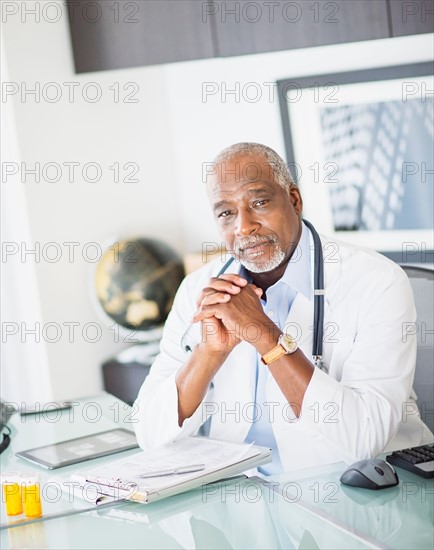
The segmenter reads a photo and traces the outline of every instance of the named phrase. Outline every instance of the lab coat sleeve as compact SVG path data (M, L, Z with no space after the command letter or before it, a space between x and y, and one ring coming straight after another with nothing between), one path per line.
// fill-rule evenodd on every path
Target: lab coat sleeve
M309 431L318 432L339 450L355 460L372 457L380 454L396 432L401 421L405 422L403 411L410 395L414 374L417 341L415 335L409 334L405 327L412 327L416 319L413 295L408 279L402 270L396 266L379 272L377 276L366 278L369 282L351 291L358 293L363 287L363 296L353 300L359 308L356 333L352 337L351 351L344 360L341 380L337 380L318 369L315 370L304 396L300 420L302 426ZM352 304L351 293L345 298L350 309Z
M183 281L176 295L172 309L167 319L163 332L160 348L160 352L153 364L148 375L143 384L134 405L134 427L139 445L143 449L149 449L181 437L195 434L207 418L202 416L205 409L201 404L192 416L184 421L181 428L178 424L178 396L175 378L178 370L188 360L188 354L181 346L181 340L184 333L190 325L190 320L195 310L195 302L198 292L198 285L193 283L198 277L190 276ZM204 401L212 398L212 389L210 389Z

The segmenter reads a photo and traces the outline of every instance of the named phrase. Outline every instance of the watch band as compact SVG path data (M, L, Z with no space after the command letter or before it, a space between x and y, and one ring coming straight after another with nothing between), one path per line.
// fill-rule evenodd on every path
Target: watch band
M263 364L268 365L272 363L281 357L286 354L286 350L279 343L278 345L268 352L261 357L261 360Z
M289 335L283 334L279 336L277 345L268 352L261 357L262 364L268 365L272 363L281 357L286 354L291 354L295 352L298 348L296 340Z

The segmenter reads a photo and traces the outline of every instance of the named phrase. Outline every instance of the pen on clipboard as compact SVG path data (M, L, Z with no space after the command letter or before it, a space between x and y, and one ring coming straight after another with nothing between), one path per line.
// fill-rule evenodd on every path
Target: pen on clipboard
M99 476L87 476L85 481L88 483L92 483L113 489L119 489L123 491L130 491L138 486L135 482L124 481L119 478L115 479L116 478L106 478Z
M172 469L169 469L157 471L150 472L138 475L137 477L143 479L153 478L167 476L177 475L196 472L201 471L205 469L205 464L195 464L197 465L183 466Z
M92 483L100 486L97 492L102 495L113 496L120 500L126 499L143 503L146 502L146 494L138 490L138 485L134 482L127 482L120 479L110 479L98 476L87 476L86 483ZM107 489L101 489L101 487L106 487ZM124 493L123 497L120 492ZM110 492L103 492L108 491Z

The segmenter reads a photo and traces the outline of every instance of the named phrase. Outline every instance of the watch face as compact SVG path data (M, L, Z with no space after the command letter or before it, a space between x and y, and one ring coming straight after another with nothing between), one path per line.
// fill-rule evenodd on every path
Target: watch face
M292 336L285 334L283 334L280 339L280 344L286 349L287 353L292 353L296 351L298 346L296 341Z

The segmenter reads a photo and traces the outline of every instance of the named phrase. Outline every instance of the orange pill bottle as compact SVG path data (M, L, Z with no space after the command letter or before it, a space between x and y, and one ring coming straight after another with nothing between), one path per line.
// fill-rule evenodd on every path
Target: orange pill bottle
M40 486L38 473L24 475L21 479L21 492L24 511L25 516L31 518L42 516L42 505L40 493Z
M21 476L16 472L6 472L1 477L3 501L6 507L6 512L8 516L15 516L23 513L23 508L21 490Z

